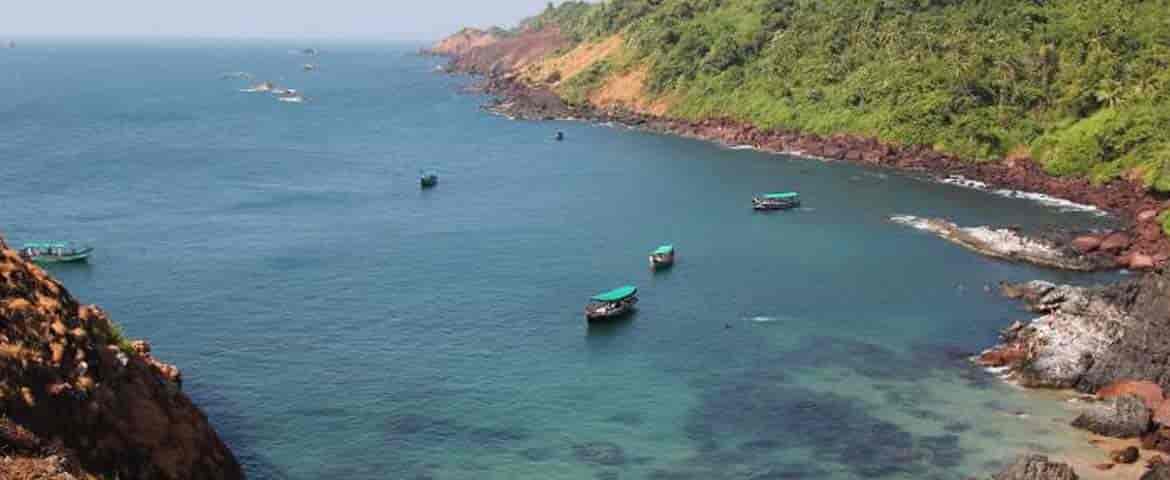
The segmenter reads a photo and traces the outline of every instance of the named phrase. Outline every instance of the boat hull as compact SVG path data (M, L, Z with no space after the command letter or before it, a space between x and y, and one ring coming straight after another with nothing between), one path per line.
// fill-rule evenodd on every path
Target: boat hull
M668 268L673 266L675 259L673 253L669 255L649 255L649 262L652 269L659 269Z
M40 264L73 263L86 262L92 251L93 250L87 250L82 252L78 252L70 255L62 255L58 256L50 255L38 255L31 258L33 262Z
M636 298L623 302L611 308L599 309L593 309L587 308L585 312L585 317L588 322L600 322L618 319L630 314L635 310L635 306L637 302Z
M761 211L782 210L786 210L796 208L800 206L800 201L782 202L753 201L753 209Z

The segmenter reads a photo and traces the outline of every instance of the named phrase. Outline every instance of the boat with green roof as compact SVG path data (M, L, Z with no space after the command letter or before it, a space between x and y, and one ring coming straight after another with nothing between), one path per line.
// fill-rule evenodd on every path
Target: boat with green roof
M26 243L21 250L22 256L35 262L44 264L51 263L85 262L94 249L88 246L78 245L68 242L55 241L53 242L40 242Z
M599 321L612 319L623 316L631 312L638 301L636 286L628 285L598 294L590 298L590 302L585 309L585 316L588 321Z
M431 188L436 186L438 182L438 177L436 173L430 172L425 171L420 173L420 185L422 189L426 189Z
M650 264L653 269L666 268L672 266L675 260L675 250L674 246L669 244L660 246L649 255Z
M800 195L796 192L781 192L779 193L769 193L755 196L752 200L754 210L783 210L800 207Z

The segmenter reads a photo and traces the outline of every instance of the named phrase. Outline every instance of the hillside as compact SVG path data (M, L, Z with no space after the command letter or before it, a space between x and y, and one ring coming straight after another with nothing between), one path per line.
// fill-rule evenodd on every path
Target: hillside
M556 37L543 59L491 65L483 47L455 53L477 55L478 73L515 69L529 82L547 85L570 102L693 120L718 118L739 121L764 129L786 129L822 135L853 134L901 145L922 145L976 163L1008 157L1035 159L1050 175L1084 177L1098 184L1120 179L1131 181L1155 193L1170 192L1170 20L1170 0L1007 1L715 0L608 0L600 3L566 2L549 8L509 32L480 40L480 45L522 42L536 34Z
M182 391L181 371L154 358L146 341L129 341L100 308L78 303L60 283L0 241L0 479L120 478L125 479L243 479L240 465L198 407Z

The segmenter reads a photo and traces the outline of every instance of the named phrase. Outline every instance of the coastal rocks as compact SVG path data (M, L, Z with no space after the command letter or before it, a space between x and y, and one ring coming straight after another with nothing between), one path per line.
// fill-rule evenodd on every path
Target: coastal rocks
M1140 398L1132 395L1117 397L1091 405L1072 422L1073 427L1087 430L1100 435L1118 438L1132 438L1141 436L1149 430L1151 418L1150 410L1145 406Z
M1162 463L1163 464L1158 464L1152 467L1143 474L1140 478L1140 480L1170 480L1170 464Z
M9 464L35 460L64 459L63 468L71 475L83 478L146 478L170 480L200 478L232 480L243 476L240 466L204 415L179 388L179 369L153 359L146 343L132 344L100 308L80 305L58 282L11 250L0 249L0 417L20 428L0 427L0 458Z
M1021 457L1014 463L992 477L993 480L1078 480L1079 478L1070 466L1064 463L1050 462L1048 457L1040 455L1027 455Z
M1074 238L1070 243L1070 246L1082 254L1086 254L1094 251L1098 249L1102 243L1102 239L1100 236L1092 235L1085 235Z
M1170 282L1170 274L1158 272L1134 281L1103 287L1084 287L1052 284L1040 281L1005 285L1004 295L1024 300L1027 309L1040 315L1027 324L1017 324L1001 333L1001 344L984 353L981 358L1005 369L1008 377L1028 387L1073 388L1086 393L1095 393L1117 380L1149 381L1165 389L1170 381Z
M889 219L893 222L932 233L946 240L987 256L1049 267L1082 271L1096 270L1102 266L1082 256L1073 254L1047 241L1028 237L1010 229L996 229L988 227L961 227L951 222L941 219L910 216L894 216Z
M1143 449L1158 451L1166 453L1170 453L1170 427L1163 426L1147 433L1141 437L1141 444Z
M1115 450L1110 453L1110 458L1112 462L1119 464L1129 464L1136 463L1140 457L1140 453L1137 447L1130 446L1122 449Z
M1097 397L1107 399L1129 395L1134 395L1141 399L1146 407L1152 410L1156 409L1163 404L1164 400L1163 391L1160 386L1150 381L1120 380L1111 383L1103 387L1096 392Z

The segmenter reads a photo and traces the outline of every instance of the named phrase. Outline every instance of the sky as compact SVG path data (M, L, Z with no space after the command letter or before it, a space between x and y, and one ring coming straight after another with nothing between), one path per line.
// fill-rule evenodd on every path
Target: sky
M23 36L202 37L255 38L380 38L406 40L435 40L464 26L513 25L521 19L541 12L548 0L326 0L310 2L303 0L0 0L0 39Z

